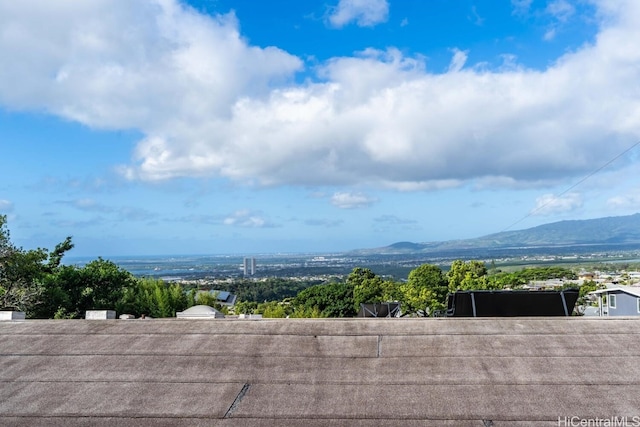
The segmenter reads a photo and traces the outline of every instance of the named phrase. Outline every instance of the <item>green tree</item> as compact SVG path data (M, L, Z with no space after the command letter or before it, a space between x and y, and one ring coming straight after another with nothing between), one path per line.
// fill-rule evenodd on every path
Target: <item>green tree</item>
M427 264L423 264L410 272L407 282L399 286L403 296L402 301L403 311L409 313L415 313L420 310L424 310L428 313L444 308L448 291L447 282L442 270L438 266Z
M490 286L488 281L486 279L487 273L487 269L484 263L480 261L472 260L467 262L460 260L455 260L452 264L450 269L446 276L448 281L448 290L452 293L458 290L469 290L486 289Z
M253 301L237 301L234 307L234 312L237 314L257 314L256 310L258 307L258 303Z
M579 287L579 296L576 305L576 310L578 310L579 314L583 314L583 310L592 303L589 293L597 290L606 288L605 284L599 284L592 280L588 280L583 282ZM569 283L563 287L566 288L574 288L578 287L576 283Z
M26 312L28 317L32 317L37 313L38 307L45 299L46 284L49 280L49 276L55 274L59 271L62 258L67 251L73 248L71 237L67 237L62 243L58 244L52 252L45 249L26 250L17 247L11 243L6 216L0 214L0 308L14 309Z
M533 281L542 281L550 279L555 279L576 280L577 276L574 271L561 267L552 267L541 267L525 268L521 270L513 272L501 272L487 277L489 289L502 289L507 288L514 289L519 288Z
M357 267L349 274L346 281L348 285L353 287L353 294L354 308L356 312L360 309L360 303L367 303L380 302L383 300L384 288L384 281L369 269Z
M266 302L259 305L259 313L257 314L261 314L266 318L285 318L289 315L283 303L275 301Z
M320 318L324 317L321 312L317 307L308 308L303 306L294 307L293 312L288 316L291 318Z
M313 286L303 290L293 299L293 306L302 306L302 310L318 310L322 317L354 317L357 313L354 308L353 295L353 285L346 282L336 282L327 284Z
M365 303L375 303L393 301L398 301L402 298L399 289L399 284L390 280L384 280L368 269L358 268L354 269L347 278L347 284L353 286L353 292L354 308L357 313L360 309L360 304Z
M49 276L46 283L45 296L43 303L39 306L38 317L53 317L57 314L64 317L79 318L83 317L86 310L97 309L108 309L115 310L121 305L126 289L134 285L135 279L131 274L110 261L99 258L81 268L74 266L62 266L56 273Z
M161 280L148 278L140 278L135 280L134 284L124 290L122 300L117 306L118 312L133 314L137 316L145 315L157 318L175 317L177 311L182 311L188 307L188 298L181 286L178 283L168 284Z

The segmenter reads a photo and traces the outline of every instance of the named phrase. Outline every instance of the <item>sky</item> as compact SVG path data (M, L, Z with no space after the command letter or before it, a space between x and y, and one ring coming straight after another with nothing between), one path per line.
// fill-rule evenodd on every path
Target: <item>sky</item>
M268 0L55 0L0 0L0 214L7 215L12 241L23 248L51 247L71 235L76 246L69 255L98 257L144 255L296 253L324 253L385 246L399 241L426 242L471 238L559 221L640 213L640 4L637 0Z

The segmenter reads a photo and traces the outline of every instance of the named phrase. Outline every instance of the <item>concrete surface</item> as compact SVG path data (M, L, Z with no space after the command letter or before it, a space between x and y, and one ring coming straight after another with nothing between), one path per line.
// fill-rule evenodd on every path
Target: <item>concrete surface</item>
M306 426L377 426L384 425L423 426L568 426L600 420L626 419L640 427L640 319L566 318L398 319L359 319L205 320L107 320L13 321L0 323L0 425L5 426Z

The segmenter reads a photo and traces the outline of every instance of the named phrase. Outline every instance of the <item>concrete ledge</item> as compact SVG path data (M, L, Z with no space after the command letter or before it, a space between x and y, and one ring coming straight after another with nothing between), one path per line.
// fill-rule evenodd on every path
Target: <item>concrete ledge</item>
M0 311L0 321L17 320L25 320L25 314L24 312L14 311Z
M87 310L86 313L85 318L88 320L99 320L112 319L116 319L116 312L113 310Z

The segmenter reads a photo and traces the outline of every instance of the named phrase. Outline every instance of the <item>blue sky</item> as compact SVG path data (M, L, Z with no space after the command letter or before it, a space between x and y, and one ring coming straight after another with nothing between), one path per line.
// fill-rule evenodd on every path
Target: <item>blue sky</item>
M322 0L257 2L252 0L96 0L0 1L0 213L7 214L13 242L25 247L51 247L71 234L76 245L71 255L82 256L304 252L329 252L383 246L399 241L423 242L467 238L563 220L625 215L640 211L640 116L640 2L631 0Z

